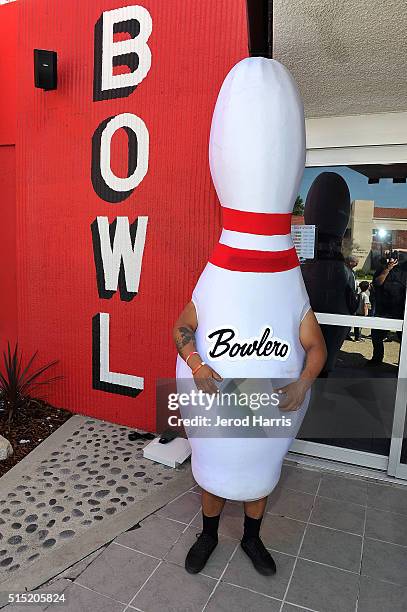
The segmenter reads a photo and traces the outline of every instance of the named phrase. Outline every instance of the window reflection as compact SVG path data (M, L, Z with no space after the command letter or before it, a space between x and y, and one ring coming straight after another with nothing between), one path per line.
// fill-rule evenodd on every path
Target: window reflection
M372 369L366 367L373 354L370 328L366 327L360 330L361 342L355 342L351 333L351 340L345 339L338 353L335 365L328 378L317 380L313 387L310 405L299 435L303 439L329 445L388 456L390 446L397 385L406 385L407 381L397 379L400 348L400 339L394 331L390 331L384 342L384 353L383 362Z
M394 165L343 166L320 168L306 168L298 197L295 202L293 224L315 224L317 229L315 260L322 266L321 261L343 261L350 257L355 258L356 264L353 270L357 279L372 280L374 273L384 265L391 258L396 258L402 267L407 261L407 164L392 164ZM322 301L333 311L333 287L329 286L329 297L325 296L322 288L324 279L320 279L318 299ZM350 310L344 304L342 293L338 288L337 294L340 299L335 312L345 314Z
M327 365L321 375L326 380L317 386L302 431L302 438L328 444L386 455L389 451L399 362L401 335L390 322L387 330L378 330L368 324L371 316L403 320L407 282L407 164L390 165L348 166L306 169L295 207L293 224L316 225L315 256L302 262L302 272L314 312L363 316L367 323L360 328L321 325L328 351ZM356 416L359 421L354 433L343 424ZM327 425L316 434L318 423ZM404 443L403 455L406 462L407 449Z
M295 206L294 224L316 225L316 239L314 257L303 262L302 268L304 279L314 311L325 313L393 318L403 319L407 281L407 186L406 182L407 164L322 168L307 168ZM323 375L328 377L334 369L342 345L346 338L358 342L364 341L359 330L334 326L322 326L328 349L328 359ZM390 331L373 330L371 340L374 349L369 366L380 366L384 357L384 343Z

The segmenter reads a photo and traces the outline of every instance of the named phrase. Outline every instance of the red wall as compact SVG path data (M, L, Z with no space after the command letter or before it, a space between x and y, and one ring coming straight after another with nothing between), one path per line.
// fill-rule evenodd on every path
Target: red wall
M0 140L0 145L6 145L15 144L16 116L15 108L16 106L16 84L17 78L16 55L16 33L17 3L11 1L11 4L0 5L0 81L1 85Z
M0 74L1 92L0 115L0 208L1 212L0 235L0 351L3 352L7 345L7 340L14 344L17 334L17 294L16 271L16 208L15 185L15 166L16 92L16 3L0 6Z
M187 301L219 233L219 209L209 173L207 148L211 116L219 87L231 66L247 54L245 0L165 0L139 0L152 16L153 28L149 43L153 58L150 71L130 96L93 102L94 27L102 12L134 3L116 0L18 0L18 71L19 79L17 149L17 207L19 337L27 355L38 349L39 362L61 360L55 371L65 376L47 394L54 405L145 429L155 430L155 388L157 378L174 376L176 356L170 333L176 316ZM128 198L115 204L98 197L91 184L92 135L103 120L121 113L132 113L143 119L150 133L149 168L144 179ZM138 295L126 302L117 291L109 299L98 295L91 226L97 216L105 216L111 224L119 216L128 217L130 224L140 215L149 217ZM145 389L135 397L126 396L120 389L99 390L92 381L92 318L99 313L110 314L110 371L145 377ZM59 83L57 91L44 92L33 87L32 52L35 47L58 51ZM126 176L127 138L116 136L112 150L112 169Z
M16 218L15 177L15 146L0 146L0 184L1 206L0 239L0 280L1 294L0 303L0 356L7 347L8 339L13 347L17 336L17 293L16 270Z

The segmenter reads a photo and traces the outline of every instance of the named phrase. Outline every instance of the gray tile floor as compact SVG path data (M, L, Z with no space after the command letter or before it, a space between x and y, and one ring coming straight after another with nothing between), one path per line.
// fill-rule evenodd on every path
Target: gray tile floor
M280 612L406 612L407 605L407 488L381 484L285 465L280 483L270 498L262 529L262 538L276 560L277 574L273 577L263 577L256 572L238 544L242 529L242 506L237 503L227 503L220 524L220 543L202 574L191 576L183 568L185 555L200 529L200 495L197 487L180 496L143 521L139 527L120 535L73 580L60 579L53 586L53 590L63 591L66 599L65 605L54 604L45 608L29 606L31 610L59 610L65 612L130 612L135 609L144 612L225 612L242 610ZM24 606L7 606L7 612L25 610Z

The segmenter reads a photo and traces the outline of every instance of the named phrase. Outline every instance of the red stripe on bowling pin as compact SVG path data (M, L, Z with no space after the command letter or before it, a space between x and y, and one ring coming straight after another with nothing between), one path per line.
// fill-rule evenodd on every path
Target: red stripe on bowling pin
M219 243L215 248L209 260L209 262L219 267L233 271L250 272L280 272L289 270L298 266L299 262L295 248L282 251L264 251L240 249L232 247Z
M283 235L290 234L291 230L291 214L279 213L262 213L242 211L223 207L223 228L228 230L260 235Z
M233 271L248 272L283 272L299 266L299 261L294 247L288 249L275 251L267 250L244 249L220 243L215 248L210 258L209 262L219 267ZM235 232L260 236L286 236L291 234L291 214L275 213L261 213L241 211L223 207L223 229ZM254 238L253 244L257 243Z

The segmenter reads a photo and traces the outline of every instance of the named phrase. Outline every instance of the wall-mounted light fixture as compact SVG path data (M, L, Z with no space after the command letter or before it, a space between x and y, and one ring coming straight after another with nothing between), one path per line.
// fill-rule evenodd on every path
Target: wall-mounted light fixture
M35 87L48 91L57 89L57 52L53 51L38 49L34 49L34 77Z

